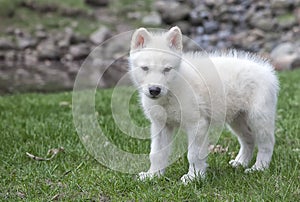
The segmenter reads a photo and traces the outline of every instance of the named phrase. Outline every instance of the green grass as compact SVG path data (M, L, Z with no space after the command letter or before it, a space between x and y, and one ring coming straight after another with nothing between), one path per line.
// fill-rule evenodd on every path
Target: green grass
M1 20L0 29L0 34L4 32L7 27L11 27L23 29L29 32L33 32L37 25L42 25L48 30L63 30L67 27L71 27L76 21L78 25L73 29L78 33L84 35L88 35L98 28L102 23L99 21L83 16L78 16L70 17L64 16L57 12L42 13L25 8L20 6L20 0L0 0L0 16ZM82 10L84 12L91 12L91 8L84 4L84 0L70 0L64 1L56 0L52 1L48 0L43 0L39 1L35 1L40 5L50 4L58 6L60 8L70 8Z
M58 11L43 13L20 6L21 0L0 0L0 36L3 35L7 27L19 28L29 32L34 32L37 25L43 25L48 30L63 30L67 27L73 27L75 21L78 26L75 26L74 31L84 36L88 36L94 31L102 25L109 26L112 30L116 29L114 23L109 23L105 21L106 16L102 16L103 20L80 15L70 17L62 15L59 11L65 8L71 8L80 10L86 13L92 13L94 9L86 4L85 4L84 0L68 0L64 1L58 0L33 0L39 5L54 5L59 8ZM117 16L119 20L118 23L122 23L126 19L128 24L132 24L133 26L137 26L141 25L140 20L127 20L127 12L132 11L148 12L150 10L153 0L142 1L128 0L122 1L114 0L109 3L107 15L111 14Z
M86 10L90 10L90 7L86 4L85 4L84 0L63 0L65 1L57 0L38 0L39 4L40 3L55 4L60 5L67 7L69 7L81 9Z
M296 18L294 14L292 13L286 13L288 14L284 14L277 17L277 19L279 22L280 23L284 23L294 21L296 22Z
M135 180L135 175L127 174L110 170L96 161L85 149L74 128L71 108L68 103L72 103L72 93L45 94L28 94L12 95L0 97L0 135L1 139L0 150L0 201L8 200L13 201L21 200L22 196L26 201L50 201L55 195L59 200L68 201L99 200L124 201L260 201L300 201L300 137L300 70L280 73L281 88L278 106L278 114L276 135L277 139L272 163L269 170L262 173L244 174L242 169L235 170L229 166L228 162L231 158L229 153L238 151L238 142L225 131L218 144L229 147L229 152L224 154L210 154L208 161L210 165L205 180L196 181L186 186L182 185L178 179L187 171L188 163L185 157L180 158L172 165L168 169L165 177L151 181L142 182ZM110 108L110 97L113 90L101 90L96 93L96 109L99 114L98 121L105 130L108 138L121 149L137 153L149 153L149 140L140 140L126 136L119 131L113 121ZM24 152L29 152L38 156L45 156L49 148L65 147L65 152L59 154L50 161L34 161L26 156ZM133 98L130 106L132 118L139 124L144 125L148 124L136 102Z
M153 5L153 0L124 0L120 1L116 0L114 0L112 1L110 6L112 10L116 12L116 14L120 13L121 11L121 14L126 14L126 12L131 11L139 11L137 12L151 11L152 3Z

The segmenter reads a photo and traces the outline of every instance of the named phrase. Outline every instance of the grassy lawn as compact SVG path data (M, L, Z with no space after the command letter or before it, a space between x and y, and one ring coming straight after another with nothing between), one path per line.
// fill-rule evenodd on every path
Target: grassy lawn
M70 28L76 22L78 25L73 30L83 35L88 35L99 27L102 23L87 17L80 16L76 16L72 17L63 16L57 12L53 12L43 13L31 10L27 8L20 6L21 0L0 0L0 16L1 20L0 29L0 33L4 31L8 27L12 27L17 28L24 29L30 32L34 31L37 25L42 25L48 30L62 30L69 26ZM71 8L80 10L84 12L90 12L91 8L84 4L84 0L69 0L65 1L55 0L52 1L48 0L41 0L37 1L38 5L50 5L55 6L62 9L65 8Z
M242 169L235 170L228 165L228 161L231 159L230 152L238 152L238 144L236 140L225 131L218 143L224 147L229 146L228 152L224 154L218 153L210 155L208 160L210 165L206 179L202 181L197 181L185 186L180 183L179 178L187 171L188 163L186 158L182 157L169 167L164 178L143 182L136 181L134 175L113 171L101 165L86 151L74 128L71 109L72 93L45 94L31 94L13 95L0 97L0 134L1 138L0 151L0 201L8 200L15 201L23 199L29 201L48 201L52 200L75 201L91 200L98 201L215 201L300 201L300 114L300 70L280 73L281 89L278 108L278 115L276 135L277 139L272 163L270 169L264 173L244 174ZM132 147L126 149L132 152L149 153L149 140L139 140L126 136L119 131L113 121L110 107L110 97L113 90L101 90L96 93L96 109L99 114L98 118L99 124L106 127L106 133L115 144L121 148L130 143ZM45 157L48 149L64 147L64 152L60 153L50 161L36 161L26 156L26 152ZM148 124L138 106L137 102L133 99L131 106L133 118L143 124Z
M59 10L70 8L79 10L83 13L91 13L95 9L85 4L84 0L33 0L35 1L27 0L0 0L0 36L3 35L5 30L10 27L23 29L29 32L33 32L35 30L37 25L43 25L46 30L63 30L67 27L74 27L74 31L82 35L87 36L100 27L98 26L104 25L114 29L114 25L105 21L106 16L105 15L100 19L78 15L70 17L61 14ZM109 5L107 8L107 17L112 16L116 16L120 19L119 23L126 19L127 13L129 11L139 10L144 12L149 11L153 0L124 0L126 1L111 0ZM57 11L47 12L40 12L26 8L20 4L23 2L33 2L40 6L53 6L57 8ZM140 25L140 21L127 20L128 24Z

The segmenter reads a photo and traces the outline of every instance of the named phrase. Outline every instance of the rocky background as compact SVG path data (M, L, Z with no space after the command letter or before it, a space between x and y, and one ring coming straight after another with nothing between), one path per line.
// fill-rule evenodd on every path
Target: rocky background
M68 0L64 1L54 0L50 3L44 0L2 0L0 10L0 93L26 92L31 91L49 92L67 90L71 90L80 67L89 53L105 40L119 33L132 30L140 26L166 28L177 25L182 29L183 33L192 39L206 51L220 50L233 48L257 53L271 60L275 69L279 71L300 68L300 0L178 0L174 1L162 0L147 0L143 1L129 0L124 1L104 0ZM122 41L115 41L96 50L85 64L90 67L86 69L87 78L98 81L99 72L104 74L99 83L99 87L104 88L113 87L127 71L126 55L121 55L128 50L129 38ZM105 66L112 64L110 68L105 71ZM128 80L124 84L130 84Z

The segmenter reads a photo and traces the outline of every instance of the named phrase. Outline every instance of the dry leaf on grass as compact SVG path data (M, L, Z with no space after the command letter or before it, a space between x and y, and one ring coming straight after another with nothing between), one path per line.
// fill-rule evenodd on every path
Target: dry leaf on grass
M223 146L219 145L209 145L209 151L212 153L224 153L228 152L228 146L224 148Z
M19 192L15 193L18 194L16 195L22 199L25 199L26 198L26 194L22 192L17 191Z
M295 151L293 152L300 152L300 148L295 148L291 150Z
M64 107L71 107L71 106L70 102L65 101L61 101L59 104L59 106Z
M59 153L64 151L64 148L62 147L58 148L54 148L49 150L48 149L47 156L52 155L48 158L39 157L29 153L30 152L26 152L26 155L32 159L38 161L48 161L52 159Z
M51 199L51 201L55 201L60 199L61 198L61 194L58 194L54 195Z
M228 154L232 159L235 158L236 154L235 152L228 152Z

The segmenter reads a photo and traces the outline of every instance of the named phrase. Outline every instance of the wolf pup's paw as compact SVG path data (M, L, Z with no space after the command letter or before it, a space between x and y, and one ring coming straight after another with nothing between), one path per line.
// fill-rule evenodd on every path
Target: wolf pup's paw
M234 168L236 168L240 166L245 167L243 168L247 167L247 164L246 163L234 160L231 160L230 162L229 160L229 164Z
M137 175L139 175L139 180L144 181L147 179L152 179L154 177L154 173L145 172L141 172Z
M192 181L194 180L195 176L196 175L186 174L181 177L181 182L185 185L186 185Z
M139 180L144 181L148 179L150 179L150 180L154 178L155 177L159 177L162 175L159 173L143 172L141 172L137 175L139 175Z
M263 171L266 169L264 168L255 168L251 167L251 168L244 169L246 170L243 172L248 173L252 173L256 172Z
M254 165L252 167L245 170L245 173L250 173L263 171L269 168L267 167L269 166L263 165L258 165L260 166Z
M201 173L203 172L200 173L197 175L189 173L186 174L181 177L181 182L185 185L186 185L191 182L196 178L198 177L202 179L206 178L205 177L205 173Z

